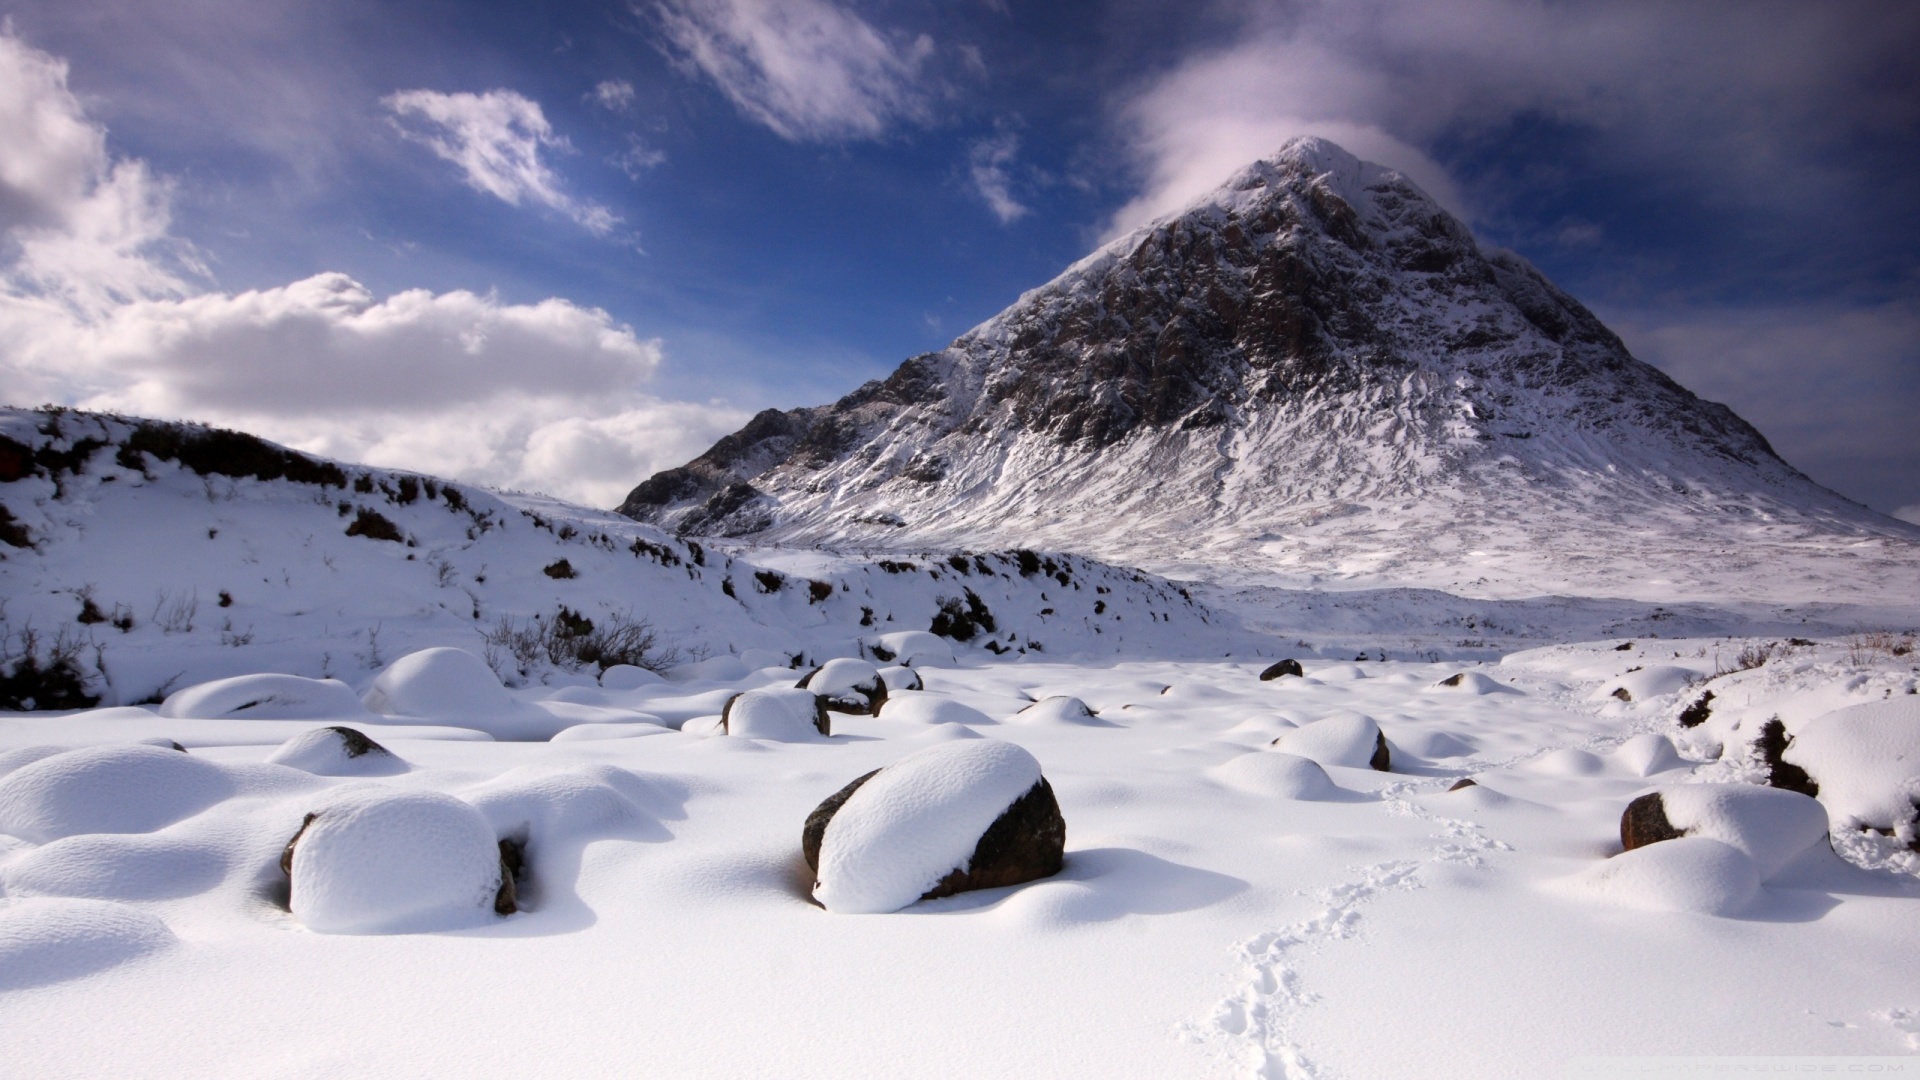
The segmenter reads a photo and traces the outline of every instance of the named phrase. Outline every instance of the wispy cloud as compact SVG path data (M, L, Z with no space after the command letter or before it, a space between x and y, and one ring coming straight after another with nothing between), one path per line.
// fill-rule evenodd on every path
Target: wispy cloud
M641 176L667 161L665 152L650 146L636 134L628 133L628 149L610 157L610 162L621 169L631 179L638 180Z
M529 202L555 209L598 235L611 231L621 220L604 206L574 198L562 190L559 176L542 159L543 150L571 151L567 139L554 133L539 104L511 90L497 89L480 94L413 90L394 93L383 99L401 133L461 168L468 186L516 206Z
M55 403L230 424L328 455L439 472L466 480L541 490L610 506L640 475L684 461L747 417L721 404L662 401L646 392L664 351L603 311L557 298L522 305L463 290L406 290L382 299L344 273L324 273L281 286L232 293L194 288L190 249L169 233L171 185L140 161L110 159L106 135L68 88L66 63L0 30L0 225L13 258L0 266L0 390L9 404ZM486 175L528 199L505 167Z
M922 77L935 45L929 37L886 32L829 0L662 0L650 9L679 67L710 79L742 113L790 141L837 141L878 138L901 122L923 122L929 117L928 92Z
M1010 224L1030 213L1029 208L1014 199L1009 168L1018 153L1019 139L1014 132L1002 131L996 135L978 140L971 144L969 152L969 174L973 187L1002 224Z
M589 95L589 99L602 107L615 112L625 112L631 107L636 95L633 85L625 80L611 79L601 81Z

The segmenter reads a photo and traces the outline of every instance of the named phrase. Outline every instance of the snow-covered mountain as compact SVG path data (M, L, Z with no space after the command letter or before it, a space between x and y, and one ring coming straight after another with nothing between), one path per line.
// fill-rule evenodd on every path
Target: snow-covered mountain
M1724 406L1702 400L1638 359L1593 315L1517 255L1480 247L1467 228L1398 172L1358 160L1327 141L1307 137L1250 166L1186 210L1110 243L939 352L915 357L829 406L764 412L694 461L641 482L618 511L681 533L863 549L958 545L1042 545L1192 578L1253 584L1364 584L1437 588L1474 596L1572 595L1786 602L1854 596L1920 598L1920 531L1834 495L1781 460L1759 433Z
M733 553L607 513L539 496L503 493L420 475L326 461L235 432L63 410L0 409L0 709L132 703L213 678L263 671L360 681L407 651L450 644L484 655L509 683L594 676L607 649L631 656L650 630L649 664L755 654L755 664L867 654L890 632L941 630L962 654L983 649L1006 656L1112 656L1120 652L1212 657L1247 648L1256 639L1164 580L1062 554L985 550L867 559L801 551Z

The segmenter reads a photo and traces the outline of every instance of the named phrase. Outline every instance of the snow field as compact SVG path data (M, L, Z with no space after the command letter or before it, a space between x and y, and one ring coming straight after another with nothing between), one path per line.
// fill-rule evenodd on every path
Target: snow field
M165 722L190 753L139 747L216 769L234 793L139 833L88 832L51 842L0 836L0 955L39 958L0 968L0 1021L10 1033L6 1076L156 1075L339 1071L372 1059L389 1075L741 1075L778 1055L783 1073L802 1077L944 1072L977 1076L1550 1075L1574 1053L1904 1053L1920 942L1911 914L1920 891L1910 875L1859 869L1813 842L1762 880L1761 862L1700 822L1760 822L1713 806L1689 818L1685 799L1760 788L1711 726L1680 730L1672 718L1698 691L1766 677L1751 670L1631 703L1593 694L1647 657L1601 643L1524 656L1481 672L1523 693L1431 693L1461 665L1305 661L1309 679L1256 680L1266 662L983 663L917 667L928 689L894 695L879 716L836 715L833 737L794 743L667 731L648 722L741 692L792 688L791 669L749 671L745 678L587 687L646 737L508 743L395 724L371 732L412 767L396 776L330 778L263 763L289 740L288 721L152 716L0 718L0 753ZM858 775L882 769L844 808L905 763L945 783L953 757L1018 751L1043 765L1068 823L1067 865L1055 878L914 904L892 915L850 919L814 907L798 841L807 813ZM275 901L280 853L307 813L364 799L372 804L457 801L464 856L427 876L418 857L396 872L394 910L430 895L425 932L314 934ZM1271 741L1352 715L1371 718L1393 746L1392 772L1292 757ZM1899 684L1894 668L1854 675L1824 658L1753 698L1754 711L1826 693L1824 714ZM891 840L922 786L901 784L902 813L871 813L860 852L889 855L850 892L872 899L936 839ZM1652 781L1702 833L1619 854L1619 815ZM528 862L517 915L491 913L500 858L485 840L521 842ZM1053 697L1076 697L1108 725L1011 723L1020 711ZM983 728L892 710L935 699L1000 722ZM1657 739L1694 748L1710 735L1725 753L1667 768ZM984 769L998 802L1018 797L1015 770ZM374 894L365 859L340 871L353 896ZM504 690L525 707L567 689ZM90 952L48 942L103 941Z

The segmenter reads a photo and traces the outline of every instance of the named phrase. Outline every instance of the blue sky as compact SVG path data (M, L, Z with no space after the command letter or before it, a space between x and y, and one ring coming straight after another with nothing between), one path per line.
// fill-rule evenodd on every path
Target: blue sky
M1471 0L1296 3L1083 3L692 0L518 4L30 1L10 4L0 69L0 221L8 237L0 315L0 396L227 422L326 453L607 502L653 469L679 463L758 408L825 402L988 317L1119 229L1173 208L1295 133L1314 132L1411 174L1493 243L1516 248L1607 319L1641 356L1756 422L1788 459L1845 495L1919 517L1920 237L1920 10L1906 3L1669 5Z

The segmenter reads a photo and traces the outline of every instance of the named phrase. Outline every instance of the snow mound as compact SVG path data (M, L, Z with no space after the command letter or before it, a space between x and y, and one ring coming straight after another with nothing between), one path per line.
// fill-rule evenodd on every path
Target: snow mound
M1392 745L1394 749L1404 749L1411 754L1430 759L1445 759L1470 756L1478 751L1478 747L1472 742L1458 735L1444 731L1415 729L1409 730L1398 730Z
M1291 753L1254 751L1233 758L1209 771L1209 775L1223 785L1252 795L1289 800L1307 800L1324 799L1339 790L1318 762Z
M444 793L417 791L358 791L320 811L297 837L291 856L291 911L305 926L328 933L393 933L460 928L492 920L493 905L503 877L497 836L486 818L476 807Z
M592 723L578 724L556 733L550 741L557 743L580 741L598 741L633 738L672 733L673 729L647 720L623 723Z
M994 724L994 720L982 712L946 696L920 691L909 691L890 695L878 714L884 719L930 724L960 724L971 725Z
M819 742L831 731L817 698L809 689L791 688L768 688L743 692L727 702L721 728L727 735L788 742Z
M1098 717L1096 713L1079 698L1065 695L1056 695L1047 697L1020 710L1010 719L1010 723L1034 725L1051 724L1063 724L1108 727L1117 726Z
M1619 698L1623 690L1627 696L1623 700L1639 702L1683 691L1694 683L1700 676L1690 669L1669 665L1654 665L1631 671L1604 683L1592 696L1592 700L1603 700L1610 697Z
M1323 682L1343 682L1363 680L1370 677L1367 671L1357 663L1340 663L1317 668L1308 672L1308 675Z
M488 820L495 835L514 838L535 847L567 839L585 839L606 834L648 817L634 796L645 798L646 781L632 773L611 765L558 768L547 766L529 766L509 771L491 781L463 792L465 799Z
M321 776L378 776L393 775L409 771L409 765L386 748L353 728L331 726L312 729L289 740L265 760L269 763L282 765Z
M1634 776L1645 777L1668 770L1686 767L1687 763L1680 758L1672 743L1664 735L1649 732L1630 737L1614 750L1612 757Z
M47 745L38 745L18 748L0 753L0 777L4 777L13 772L42 759L69 751L70 747Z
M205 810L234 793L234 782L221 767L183 752L146 745L112 745L78 749L46 757L0 779L0 831L38 844L84 833L142 833L156 830Z
M199 894L220 884L229 866L229 857L220 845L167 834L85 834L62 839L32 850L5 865L0 878L7 894L68 897L128 901L171 899Z
M217 680L188 687L170 694L158 709L158 715L167 718L226 719L311 719L366 718L367 710L348 685L335 679L312 679L283 674L252 674Z
M1442 679L1427 688L1427 692L1481 696L1498 693L1520 693L1520 691L1500 683L1481 672L1464 671Z
M1818 785L1818 797L1832 816L1844 822L1895 830L1914 820L1920 803L1920 698L1908 696L1848 707L1815 718L1798 729L1781 758L1804 769Z
M951 740L920 750L878 771L849 797L827 825L821 844L814 896L827 910L839 913L882 913L896 911L916 901L950 872L967 867L982 835L1012 804L1042 780L1039 762L1023 748L996 740Z
M609 667L602 671L599 678L600 685L607 690L626 691L654 685L664 682L664 678L654 671L633 665L620 664Z
M125 905L94 900L35 898L31 899L0 899L0 991L46 985L98 972L170 946L178 941L162 920L150 914Z
M416 651L394 661L377 678L362 699L367 710L388 715L452 720L466 716L508 715L520 711L520 704L511 698L491 668L478 656L458 648L438 647Z
M910 667L899 665L893 665L880 668L879 675L886 683L890 692L901 691L917 691L925 689L924 682L918 673Z
M1284 733L1271 744L1284 753L1309 759L1323 766L1341 766L1355 768L1372 768L1385 740L1377 722L1371 717L1357 712L1343 710Z
M586 719L576 712L589 707L555 703L550 710L519 702L510 696L491 668L480 657L459 648L437 647L411 653L396 660L382 672L362 698L367 710L391 716L432 719L483 731L501 740L536 741L548 739L560 730Z
M761 671L769 668L790 669L793 655L769 649L757 649L751 648L742 650L739 654L739 660L751 671Z
M925 666L929 665L950 666L956 662L951 642L927 631L901 631L878 635L868 641L867 648L884 661L891 655L890 662L905 666Z
M1621 906L1653 911L1686 912L1723 916L1739 913L1760 895L1760 878L1754 862L1743 851L1713 838L1688 836L1627 851L1573 878L1570 884L1594 898Z
M1565 777L1587 777L1597 775L1605 771L1605 761L1596 754L1577 748L1563 748L1543 754L1526 765L1529 770L1543 775Z
M1827 811L1817 800L1793 791L1736 783L1719 784L1685 784L1659 788L1660 801L1669 824L1687 835L1683 838L1700 837L1718 841L1741 851L1752 860L1762 881L1769 879L1789 862L1828 835Z

